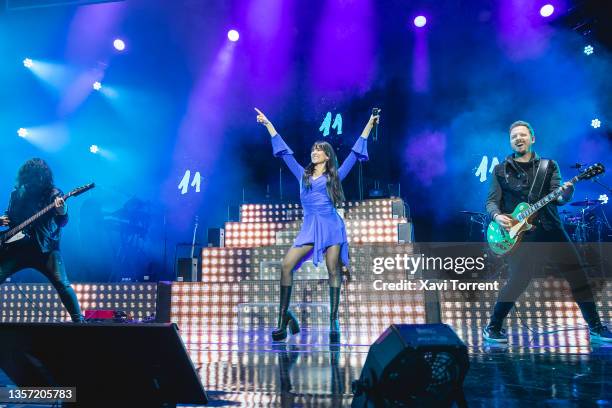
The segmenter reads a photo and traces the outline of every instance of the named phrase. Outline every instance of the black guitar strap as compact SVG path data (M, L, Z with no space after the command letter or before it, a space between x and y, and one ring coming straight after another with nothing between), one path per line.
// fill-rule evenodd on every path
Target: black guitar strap
M546 177L550 160L546 159L540 159L537 171L528 195L528 202L532 203L536 201L540 198L543 189L544 181ZM537 195L532 196L533 191L537 191Z

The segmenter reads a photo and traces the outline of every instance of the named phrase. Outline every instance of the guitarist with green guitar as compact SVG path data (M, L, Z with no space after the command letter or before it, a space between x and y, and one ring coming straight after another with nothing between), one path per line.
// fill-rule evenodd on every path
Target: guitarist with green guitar
M580 257L564 228L556 208L571 200L576 182L594 177L604 172L603 165L595 164L569 182L562 183L559 166L555 161L542 158L533 151L532 147L535 142L535 134L530 124L519 120L510 125L510 144L514 153L494 168L486 208L492 220L487 230L487 240L493 253L508 256L508 280L500 292L489 323L483 330L483 337L489 342L506 343L507 338L503 325L503 321L514 305L516 300L529 285L533 268L537 268L549 259L558 264L558 269L568 281L573 295L589 328L591 341L612 342L612 334L606 326L602 324L595 304L593 294ZM537 246L529 243L555 243L547 245ZM562 250L551 251L552 246ZM534 245L539 249L534 251Z
M54 185L52 171L43 159L34 158L27 161L19 168L15 188L12 193L7 211L0 219L0 226L9 227L9 230L0 232L0 285L13 274L25 268L33 268L44 274L56 289L62 302L74 322L83 322L84 320L76 295L68 279L59 247L61 231L68 221L68 216L65 201L68 197L75 196L94 187L92 183L64 195Z

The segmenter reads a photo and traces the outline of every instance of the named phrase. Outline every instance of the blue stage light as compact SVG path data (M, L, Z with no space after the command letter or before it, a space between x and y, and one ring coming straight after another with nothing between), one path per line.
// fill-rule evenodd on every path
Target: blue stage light
M32 60L33 59L27 58L23 60L23 63L24 67L29 68L31 68L34 64Z
M17 132L18 136L24 138L28 136L28 130L25 128L19 128Z

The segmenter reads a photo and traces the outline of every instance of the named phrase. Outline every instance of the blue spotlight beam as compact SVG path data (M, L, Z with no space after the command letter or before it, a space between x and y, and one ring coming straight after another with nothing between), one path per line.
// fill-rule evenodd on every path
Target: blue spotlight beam
M118 2L123 0L51 0L6 0L6 10L18 10L51 7L78 5L92 4L101 3Z

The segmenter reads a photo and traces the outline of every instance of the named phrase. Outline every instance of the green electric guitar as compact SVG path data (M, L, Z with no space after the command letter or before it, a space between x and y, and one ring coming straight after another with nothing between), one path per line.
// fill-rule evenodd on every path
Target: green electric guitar
M545 206L562 195L563 191L561 187L559 187L535 203L529 204L524 202L517 205L512 213L508 215L513 219L512 227L508 231L500 226L496 221L492 221L488 226L486 234L488 243L493 253L500 256L507 254L513 250L520 242L524 233L532 229L533 225L530 224L538 211ZM602 164L597 163L588 167L585 171L576 176L569 181L574 184L579 181L590 179L603 173L606 170Z

